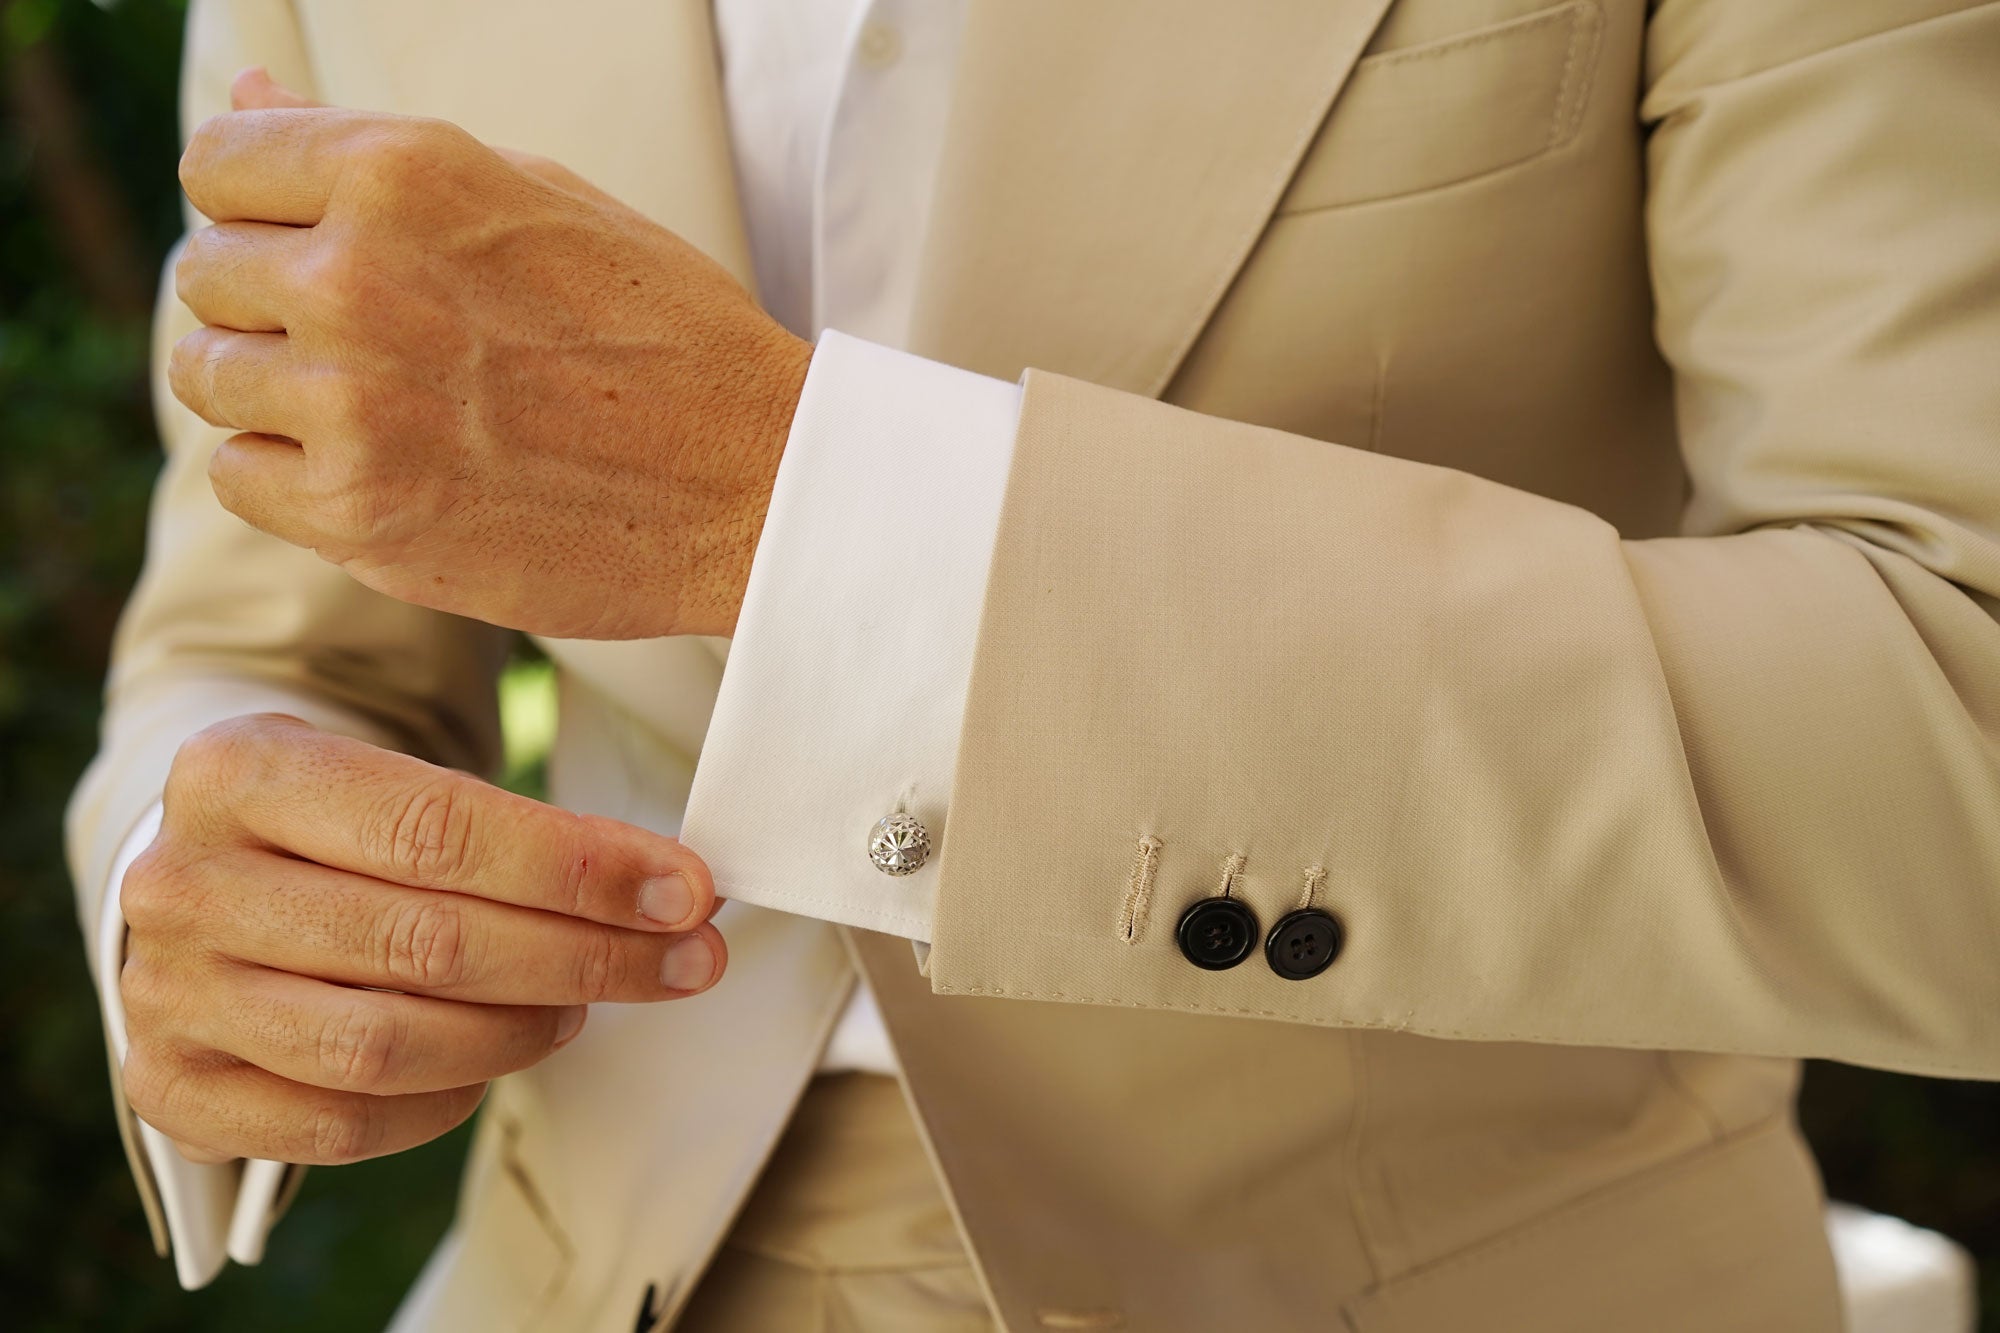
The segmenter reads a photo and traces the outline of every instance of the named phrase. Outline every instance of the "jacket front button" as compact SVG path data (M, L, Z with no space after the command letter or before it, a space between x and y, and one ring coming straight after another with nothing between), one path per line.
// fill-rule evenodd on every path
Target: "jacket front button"
M1338 919L1319 909L1307 908L1291 912L1276 923L1266 941L1265 950L1268 963L1277 976L1292 980L1304 980L1318 975L1331 965L1340 952L1344 942L1344 931Z
M1236 966L1254 949L1259 927L1255 915L1240 901L1227 897L1215 897L1195 903L1181 917L1177 931L1178 942L1183 955L1196 966L1209 970L1223 970Z

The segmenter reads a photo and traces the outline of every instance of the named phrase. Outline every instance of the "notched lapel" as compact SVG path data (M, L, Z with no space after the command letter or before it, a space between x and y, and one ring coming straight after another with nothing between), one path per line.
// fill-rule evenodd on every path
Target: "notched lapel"
M913 351L1009 379L1029 365L1155 396L1164 388L1258 238L1285 185L1392 0L1093 0L972 0L912 328Z

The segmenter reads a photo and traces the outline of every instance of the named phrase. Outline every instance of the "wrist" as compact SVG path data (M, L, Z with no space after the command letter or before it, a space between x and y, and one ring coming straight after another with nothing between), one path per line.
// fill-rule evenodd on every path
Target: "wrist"
M727 440L727 483L688 549L689 566L671 633L728 636L733 634L768 511L775 482L814 349L813 344L771 324L766 342L744 359L757 370L734 380L740 388L736 401L724 409L720 437Z

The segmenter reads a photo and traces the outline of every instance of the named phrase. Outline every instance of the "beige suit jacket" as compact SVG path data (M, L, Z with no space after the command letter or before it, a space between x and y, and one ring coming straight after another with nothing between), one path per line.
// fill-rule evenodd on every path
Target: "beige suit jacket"
M904 944L732 904L730 977L695 1003L601 1011L571 1048L498 1086L483 1117L458 1225L403 1319L407 1330L628 1330L649 1286L677 1310L779 1131L860 965L877 987L917 1111L998 1314L1010 1329L1830 1330L1839 1323L1813 1168L1789 1117L1800 1055L1962 1077L2000 1074L2000 103L2000 6L1957 0L973 0L923 269L913 350L1027 385L976 655L926 978ZM495 631L388 601L226 517L202 475L215 435L161 395L169 461L113 672L104 751L76 799L71 846L87 922L116 845L153 798L177 743L208 721L269 706L461 766L492 761ZM490 140L552 155L681 232L748 280L706 7L698 0L196 0L189 53L189 116L220 110L231 73L255 62L333 102L450 117ZM718 643L547 644L563 673L557 801L674 828L724 657ZM1309 865L1350 935L1340 962L1310 982L1188 966L1171 927L1240 854L1235 890L1267 923L1300 898ZM1160 841L1148 901L1127 899L1136 846ZM190 317L163 300L160 355Z

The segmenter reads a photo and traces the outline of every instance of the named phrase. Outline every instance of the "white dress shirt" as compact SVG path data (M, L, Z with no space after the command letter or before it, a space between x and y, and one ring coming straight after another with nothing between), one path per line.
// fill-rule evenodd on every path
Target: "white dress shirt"
M890 351L905 340L963 20L964 0L716 0L715 13L732 147L761 302L785 326L819 342L783 459L680 834L709 863L724 897L925 939L977 623L1019 407L1017 387ZM894 1054L864 981L828 1044L821 1068L894 1072ZM883 875L866 856L867 835L878 818L901 806L925 822L934 844L927 867L900 879Z
M964 0L716 0L725 87L754 262L766 308L796 331L819 330L818 345L792 427L680 833L711 867L722 896L927 942L977 628L1019 412L1019 387L895 351L906 338L963 22ZM906 876L885 876L866 854L875 821L899 809L923 821L933 846L924 867ZM835 8L846 12L842 58L830 93L822 91L826 67L794 45L825 34ZM851 1014L829 1051L838 1062L860 1028ZM774 76L792 87L776 100L763 90Z

